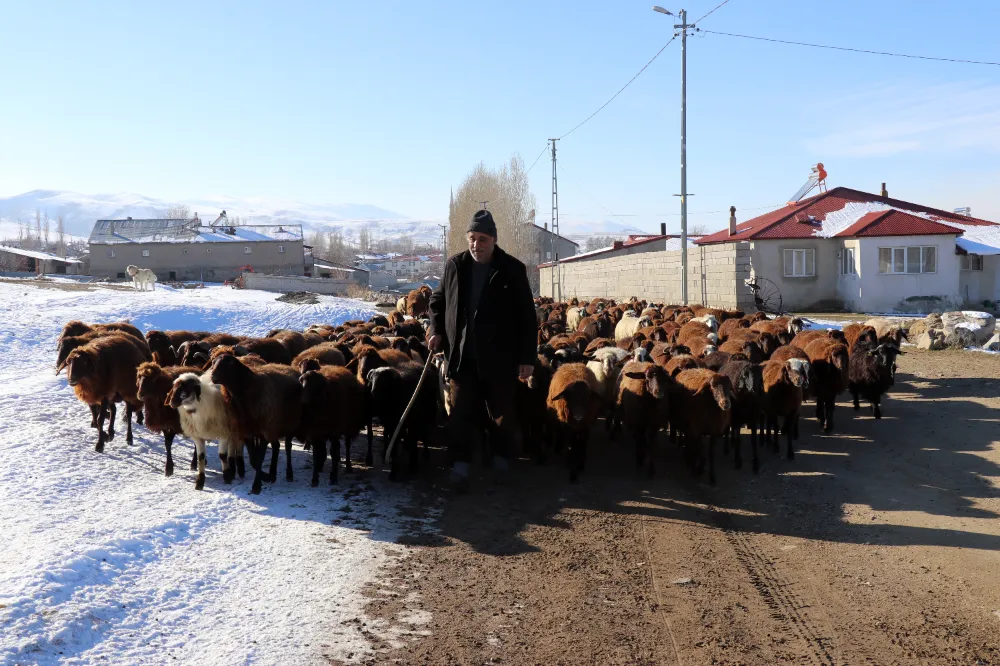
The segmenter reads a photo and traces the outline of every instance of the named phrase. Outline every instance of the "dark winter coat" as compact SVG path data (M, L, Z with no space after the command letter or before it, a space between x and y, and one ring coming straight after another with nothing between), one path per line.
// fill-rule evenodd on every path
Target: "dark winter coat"
M494 252L489 272L475 317L475 353L480 381L489 385L501 380L505 384L517 379L519 365L534 365L536 358L536 344L537 328L533 299L524 264L497 247ZM442 335L444 339L444 350L449 362L449 373L453 378L457 357L455 347L465 325L465 310L467 277L474 261L468 250L449 258L441 282L430 298L430 335Z

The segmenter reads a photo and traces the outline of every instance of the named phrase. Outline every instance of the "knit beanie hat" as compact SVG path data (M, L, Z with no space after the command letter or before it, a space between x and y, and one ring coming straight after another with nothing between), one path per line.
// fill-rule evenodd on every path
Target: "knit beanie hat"
M497 238L497 229L492 214L487 210L483 209L476 212L473 217L467 229L467 233L473 232L486 234Z

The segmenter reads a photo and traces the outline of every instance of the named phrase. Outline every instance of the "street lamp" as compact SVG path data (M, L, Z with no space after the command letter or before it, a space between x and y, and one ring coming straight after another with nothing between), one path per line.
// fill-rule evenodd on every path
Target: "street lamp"
M671 12L660 6L653 6L652 9L657 12L668 15L672 16L675 15Z

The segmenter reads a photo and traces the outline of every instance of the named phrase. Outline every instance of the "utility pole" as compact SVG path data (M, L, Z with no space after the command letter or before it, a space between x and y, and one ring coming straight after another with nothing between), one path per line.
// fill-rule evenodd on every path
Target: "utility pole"
M681 63L682 67L681 88L681 191L679 195L681 203L681 233L682 267L681 292L683 304L688 305L688 269L687 246L687 199L690 195L687 191L686 127L686 43L687 31L694 28L696 24L687 24L687 11L682 9L677 15L680 20L680 24L675 24L674 28L680 30L681 42ZM659 6L654 6L653 10L660 13L673 16L673 13Z
M557 138L551 140L552 174L552 208L551 217L553 238L550 242L552 248L553 262L551 270L551 295L555 302L561 302L561 282L558 246L559 224L558 201L557 170L556 145Z

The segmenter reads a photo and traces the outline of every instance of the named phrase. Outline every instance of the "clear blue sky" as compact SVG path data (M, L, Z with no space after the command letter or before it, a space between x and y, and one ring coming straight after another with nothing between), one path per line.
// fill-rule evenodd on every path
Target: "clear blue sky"
M2 2L0 12L0 197L38 188L69 189L87 193L129 191L175 200L204 195L376 204L413 217L445 218L448 193L477 162L496 165L518 151L529 165L551 136L562 134L597 108L670 38L674 19L650 11L650 1L503 2L481 2ZM709 35L689 39L689 186L692 212L752 208L782 203L805 180L810 164L823 161L832 183L876 191L885 180L892 195L944 207L971 205L974 213L1000 219L997 156L1000 151L1000 68L887 58L770 44ZM588 195L638 227L679 226L678 211L679 40L607 109L560 144L561 207L565 220L596 221L607 215ZM1000 4L991 0L950 3L910 0L804 2L793 0L732 0L702 24L702 28L890 51L1000 61L997 33ZM549 207L551 167L545 156L530 174L542 219ZM718 0L691 0L686 7L694 20ZM724 226L726 213L691 217L713 229Z

